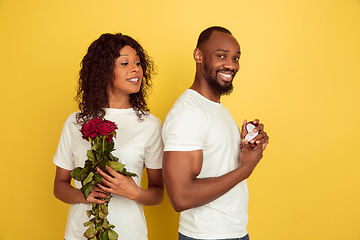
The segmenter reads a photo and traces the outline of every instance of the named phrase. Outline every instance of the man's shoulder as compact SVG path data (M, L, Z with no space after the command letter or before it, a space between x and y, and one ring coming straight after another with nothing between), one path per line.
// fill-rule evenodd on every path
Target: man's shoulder
M192 125L200 127L205 127L209 121L209 115L207 111L205 106L201 103L201 99L196 96L197 92L188 89L177 99L171 109L167 115L164 124L166 130L169 124L175 126L188 125Z
M200 96L200 94L193 90L189 89L187 89L181 94L175 102L171 110L177 109L177 110L181 109L196 110L196 109L200 110L202 109L204 105L203 101L204 101L202 96Z

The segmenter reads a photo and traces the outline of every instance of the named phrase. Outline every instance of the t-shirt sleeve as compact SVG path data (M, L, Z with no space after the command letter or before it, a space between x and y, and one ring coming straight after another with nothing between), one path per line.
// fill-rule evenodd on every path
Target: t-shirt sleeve
M72 121L71 120L72 116L69 116L64 125L62 131L58 145L56 152L53 159L54 164L61 168L68 170L72 170L76 167L75 166L73 159L73 155L71 149L71 127L70 125Z
M163 142L161 136L162 123L159 119L155 119L157 120L156 128L154 132L147 142L145 152L145 166L150 169L161 169L162 167L163 146Z
M190 106L173 109L169 112L165 121L162 134L164 145L164 151L192 151L196 150L203 149L207 134L206 129L206 119L199 109L196 109Z

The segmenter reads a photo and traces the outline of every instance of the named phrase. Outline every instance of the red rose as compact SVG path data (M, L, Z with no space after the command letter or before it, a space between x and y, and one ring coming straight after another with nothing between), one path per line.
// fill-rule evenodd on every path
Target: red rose
M90 121L83 125L80 131L82 134L83 139L90 140L87 138L95 139L98 135L98 128L97 130L98 125L102 123L102 120L99 118L95 118L91 120Z
M110 135L109 134L117 129L117 125L113 122L107 120L103 120L105 121L103 122L97 126L98 132L100 134L104 136Z

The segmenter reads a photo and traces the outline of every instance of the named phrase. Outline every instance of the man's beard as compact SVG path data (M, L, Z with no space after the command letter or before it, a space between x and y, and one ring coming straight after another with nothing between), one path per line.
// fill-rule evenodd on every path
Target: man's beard
M231 70L224 68L215 70L215 75L213 78L212 73L212 69L209 68L206 62L207 61L204 61L205 79L213 89L217 91L220 95L230 95L233 90L233 88L232 79L229 85L221 85L218 81L217 76L218 72L223 71L229 71L233 72L233 77L235 76L235 72L232 70Z

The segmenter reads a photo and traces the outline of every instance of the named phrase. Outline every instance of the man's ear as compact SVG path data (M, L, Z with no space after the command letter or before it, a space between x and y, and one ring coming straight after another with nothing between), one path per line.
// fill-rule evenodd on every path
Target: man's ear
M193 53L194 61L195 59L196 63L202 63L202 53L199 48L196 48Z

